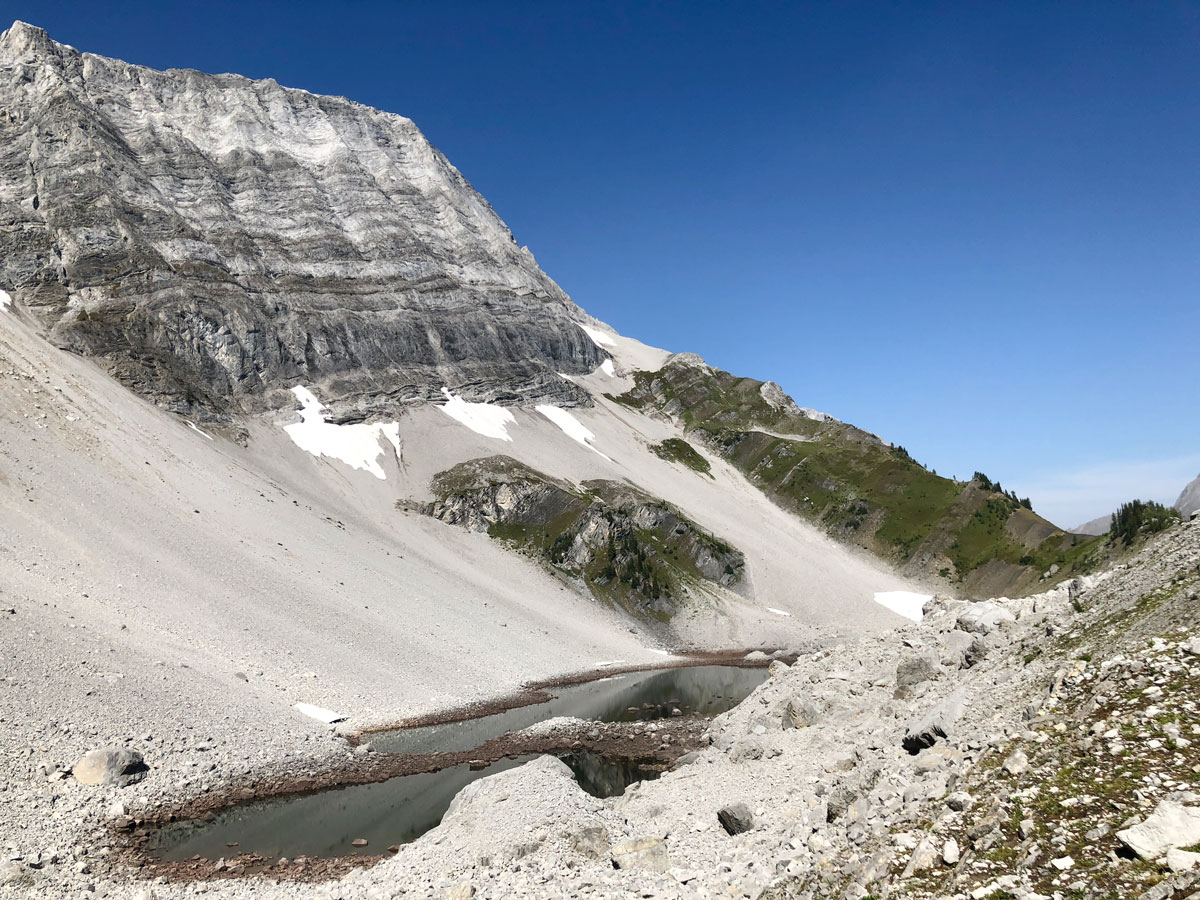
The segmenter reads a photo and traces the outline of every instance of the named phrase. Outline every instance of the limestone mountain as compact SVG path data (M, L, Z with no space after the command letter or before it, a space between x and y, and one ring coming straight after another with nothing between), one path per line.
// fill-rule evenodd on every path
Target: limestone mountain
M235 76L176 70L161 72L89 54L54 42L40 29L18 22L0 37L0 280L48 326L58 345L97 358L125 384L179 412L211 419L282 403L281 389L300 381L328 386L334 415L356 418L393 410L407 401L437 398L445 385L472 399L536 399L587 404L588 396L555 374L592 372L606 356L575 323L585 317L513 236L486 202L409 119L350 102Z
M188 472L245 471L260 487L222 495L222 517L232 522L279 490L326 522L368 521L371 534L341 550L361 571L404 569L401 582L425 584L423 616L514 601L514 586L490 583L491 572L520 570L520 593L550 608L597 609L663 644L703 646L895 621L879 594L928 595L933 584L966 593L1020 593L1093 565L1092 544L1064 532L988 484L942 479L873 434L799 405L777 385L722 373L691 354L672 355L617 334L585 313L539 267L493 210L408 118L241 76L143 68L59 45L37 28L17 22L0 37L0 281L5 346L53 378L83 358L134 391L107 404L126 421L149 421L138 461L182 459ZM63 447L111 448L103 407L60 409L67 435L48 458L35 419L14 420L12 459L48 460L72 473L87 468ZM174 500L141 497L141 480L94 448L94 479L116 493L195 515L171 473L158 474ZM270 546L297 546L320 573L326 548L281 526ZM206 558L227 558L255 541L232 527L214 536ZM415 603L413 590L378 596L377 578L355 589L377 610ZM73 478L59 473L30 483L74 510ZM106 524L131 545L156 539L137 530L151 518L140 512ZM270 551L245 570L271 584L284 564ZM317 579L291 596L301 606L326 603ZM185 426L188 449L152 449ZM157 420L131 402L135 396L154 404ZM97 428L75 445L83 421ZM18 465L0 478L27 478Z
M1183 489L1174 506L1184 517L1189 516L1193 512L1200 509L1200 475Z

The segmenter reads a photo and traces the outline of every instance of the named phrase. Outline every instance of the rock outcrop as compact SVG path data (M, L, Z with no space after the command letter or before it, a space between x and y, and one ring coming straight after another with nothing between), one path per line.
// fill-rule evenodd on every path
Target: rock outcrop
M43 30L17 22L0 37L0 287L41 319L61 346L98 358L129 387L178 412L210 418L285 402L280 390L300 382L321 385L337 421L356 420L420 399L436 399L445 385L471 400L589 404L588 395L556 374L591 372L607 357L575 322L589 320L539 267L486 202L409 119L350 102L235 76L176 70L161 72L77 51L52 41Z
M739 582L746 562L742 553L706 531L670 505L631 486L611 481L589 481L578 487L529 468L510 457L498 456L465 462L435 477L431 486L438 500L420 506L421 511L439 520L489 534L582 581L595 596L615 602L639 617L666 622L678 611L695 588L705 584L727 588Z
M1200 509L1200 475L1184 488L1174 504L1175 509L1184 517L1190 517L1192 513Z

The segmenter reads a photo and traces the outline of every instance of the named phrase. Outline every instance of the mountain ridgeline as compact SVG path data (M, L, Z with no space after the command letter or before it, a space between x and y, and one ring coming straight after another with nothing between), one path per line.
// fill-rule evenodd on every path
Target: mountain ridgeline
M800 408L774 384L736 376L708 366L693 355L673 356L659 372L637 372L633 390L610 398L626 406L664 416L679 424L692 440L725 459L777 503L818 526L835 538L867 549L909 573L949 580L966 592L1026 592L1048 575L1091 571L1102 558L1103 541L1063 531L984 478L961 482L938 476L913 460L903 448L893 447L871 433L813 411Z
M288 403L287 389L298 381L327 387L332 415L343 421L394 412L408 402L438 398L444 386L473 399L589 404L590 396L556 374L592 372L606 356L574 322L584 315L536 263L485 201L410 120L346 100L283 88L275 82L184 70L157 71L85 53L54 42L40 29L18 22L0 37L0 281L40 318L60 346L95 358L125 384L171 410L211 421Z
M392 502L490 535L588 595L651 625L671 623L682 607L805 595L817 581L804 553L827 554L828 545L804 529L772 560L754 551L796 523L744 488L742 476L781 509L898 567L904 582L940 580L965 593L1026 593L1050 576L1089 571L1102 553L1097 542L1062 531L983 478L965 483L939 477L871 433L795 404L778 386L717 371L690 353L675 356L604 332L543 272L487 203L408 118L240 76L143 68L58 45L40 29L17 22L0 39L0 286L56 346L90 358L136 393L171 412L237 429L254 419L275 432L294 421L297 386L319 398L330 426L388 422L393 441L377 445L378 429L362 445L395 458ZM844 554L828 584L866 604L884 577L859 554ZM415 419L449 391L463 407L455 435ZM472 404L491 404L480 414L518 423L506 406L524 413L521 440L472 426ZM599 451L590 428L564 408L589 414L624 456ZM664 464L690 470L692 480L663 485ZM717 507L732 503L755 508L753 515L723 516ZM714 472L714 455L740 473ZM485 455L506 440L513 456ZM632 408L658 421L634 420ZM422 483L402 484L416 470Z

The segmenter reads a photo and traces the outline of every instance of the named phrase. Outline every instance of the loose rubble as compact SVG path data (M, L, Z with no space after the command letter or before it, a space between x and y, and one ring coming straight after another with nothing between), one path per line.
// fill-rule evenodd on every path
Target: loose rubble
M236 859L209 864L207 879L138 883L138 869L114 851L124 834L137 834L169 790L210 792L256 769L249 759L238 764L203 738L154 759L146 781L127 787L78 785L36 751L4 749L14 774L6 784L6 809L72 811L57 822L53 843L10 845L0 880L5 897L130 896L131 884L158 897L363 898L739 897L748 900L891 897L961 900L991 898L1184 898L1200 888L1200 654L1200 524L1185 523L1160 536L1126 564L1028 598L971 603L939 596L927 605L923 622L770 666L771 676L748 699L679 746L653 744L676 762L660 779L631 785L621 797L601 801L580 790L563 764L549 757L475 782L459 794L440 827L411 844L386 848L370 867L336 873L316 860L278 860L259 875L239 874ZM163 785L160 770L207 759L206 774L192 784ZM582 723L559 720L532 728L526 738L550 738ZM358 756L346 747L341 764L368 766L378 754Z

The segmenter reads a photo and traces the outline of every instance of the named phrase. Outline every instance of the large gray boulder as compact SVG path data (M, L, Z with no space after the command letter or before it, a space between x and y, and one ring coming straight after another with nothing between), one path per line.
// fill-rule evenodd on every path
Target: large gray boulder
M72 767L72 774L79 783L87 785L108 785L125 786L138 782L144 778L148 769L141 754L136 751L121 747L108 747L89 751Z
M943 700L922 716L910 723L903 738L902 745L910 754L914 755L951 735L954 727L963 713L966 700L960 691Z
M999 605L990 601L974 603L959 615L957 621L958 628L967 632L986 635L1002 627L1015 621L1015 617L1010 611Z
M934 653L927 652L908 657L900 662L897 667L894 697L900 699L911 697L913 693L913 688L920 684L938 677L941 673L938 657Z
M1174 801L1162 800L1152 814L1140 823L1116 833L1122 844L1143 860L1154 860L1165 854L1168 850L1192 846L1200 842L1200 807L1189 807Z

